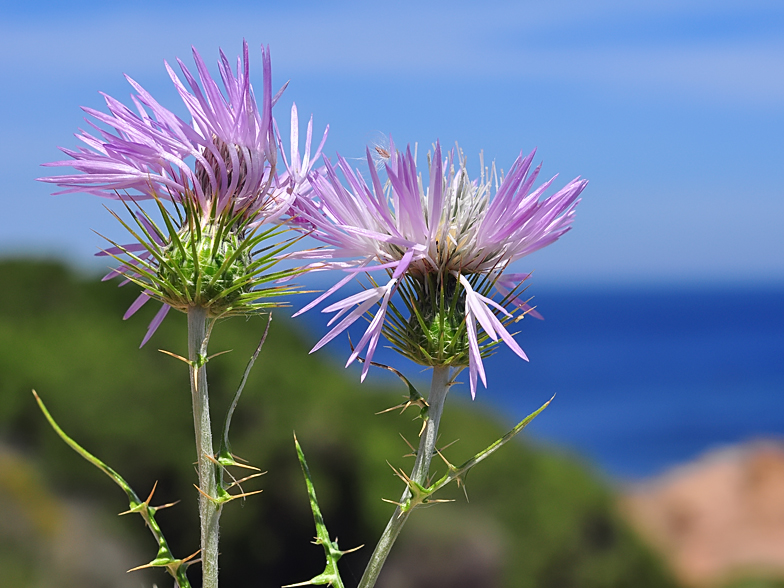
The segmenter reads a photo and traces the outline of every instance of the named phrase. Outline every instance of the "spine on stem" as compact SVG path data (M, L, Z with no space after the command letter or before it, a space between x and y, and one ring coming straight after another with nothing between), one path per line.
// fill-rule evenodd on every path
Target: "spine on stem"
M208 319L206 307L192 305L188 310L188 329L190 376L193 408L199 484L200 539L203 583L203 588L218 588L218 552L220 505L215 499L218 492L212 437L206 369L208 334L207 323Z
M450 383L449 380L450 370L449 366L434 366L428 402L429 408L425 429L421 436L414 466L412 471L411 480L420 485L426 485L431 461L434 454L439 425ZM372 588L376 582L387 557L394 543L413 509L407 509L397 506L382 535L361 578L358 588ZM400 504L404 504L411 496L411 491L407 487L401 498Z

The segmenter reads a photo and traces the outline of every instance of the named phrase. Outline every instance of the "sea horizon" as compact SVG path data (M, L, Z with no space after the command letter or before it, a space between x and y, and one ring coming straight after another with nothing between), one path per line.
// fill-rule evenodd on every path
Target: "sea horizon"
M626 283L608 287L588 286L531 287L536 295L532 302L545 318L541 321L528 316L518 324L517 340L531 359L526 363L502 345L485 363L488 389L479 384L474 402L498 414L510 427L554 395L554 402L533 422L525 433L532 441L577 456L608 477L624 483L654 476L718 448L755 439L784 438L784 284L694 284L650 285ZM382 344L373 359L400 368L426 391L428 374ZM298 318L314 342L327 332L327 316L314 309ZM337 360L345 361L348 351L347 337L340 337L326 348ZM466 384L454 388L452 395L471 403ZM377 371L367 376L370 381L386 378ZM352 337L356 342L361 333L353 330ZM359 366L350 368L358 378ZM466 383L467 373L458 378Z
M475 401L471 401L465 372L451 394L452 402L475 403L480 409L494 412L510 427L555 395L553 403L523 434L533 442L574 455L611 479L624 483L652 477L718 448L759 439L784 439L784 281L757 282L585 283L543 280L536 275L528 292L544 320L527 317L516 325L516 338L531 360L523 361L503 345L485 362L488 389L479 384ZM386 347L383 339L373 359L399 368L425 392L428 388L427 372ZM320 312L324 304L294 319L310 346L326 333L329 316ZM331 356L339 367L344 365L349 352L347 336L340 336L318 353ZM100 277L103 264L64 262L84 278ZM340 278L326 271L309 278L307 286L315 290L326 289ZM366 379L369 385L398 385L395 378L382 370L372 370ZM317 293L292 299L292 308L275 311L290 316ZM0 259L58 260L49 255L12 255L5 251ZM348 369L352 377L360 378L357 362ZM353 283L338 294L347 295L360 287ZM361 336L359 322L351 332L354 342Z

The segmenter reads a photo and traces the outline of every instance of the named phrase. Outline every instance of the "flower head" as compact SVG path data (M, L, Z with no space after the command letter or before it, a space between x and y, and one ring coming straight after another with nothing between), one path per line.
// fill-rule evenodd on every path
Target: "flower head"
M184 310L193 305L207 307L211 316L243 313L276 304L258 299L289 292L281 285L257 288L293 272L266 273L276 262L280 246L265 246L260 254L256 251L263 242L282 233L277 224L300 192L310 168L300 177L277 173L276 139L271 111L281 92L272 97L269 49L262 47L263 97L259 108L250 83L248 46L245 42L234 71L222 50L218 66L223 88L213 79L199 53L193 49L197 77L178 59L184 82L166 62L165 67L192 120L188 123L161 105L134 80L126 76L136 93L132 96L135 112L110 96L104 95L109 114L85 107L95 134L83 131L76 136L87 146L76 150L62 149L72 159L45 164L51 166L70 166L80 173L39 179L65 188L59 193L86 192L123 202L133 222L123 223L137 241L125 246L114 243L101 254L128 258L106 278L121 275L145 288L124 317L128 318L152 297L165 303L153 321L142 344L148 340L171 307ZM157 223L137 203L143 200L154 200L163 221ZM261 228L267 221L273 226Z
M272 134L271 66L268 50L262 49L264 90L261 110L257 105L249 79L248 45L244 42L242 59L238 59L235 73L223 51L218 65L225 93L211 77L204 61L194 48L193 53L199 80L195 78L182 61L177 60L187 85L183 83L169 64L164 63L169 75L192 118L189 124L160 104L132 78L125 76L137 93L131 97L137 113L108 95L104 96L110 114L84 107L85 112L112 130L107 130L88 120L99 136L83 131L77 137L88 146L77 150L61 149L73 159L44 164L50 166L69 166L82 173L40 179L67 188L59 193L86 192L117 200L128 194L136 199L195 200L204 214L223 214L229 207L250 214L262 208L278 208L271 203L269 186L275 167L276 152Z
M325 172L311 181L319 202L298 202L299 213L314 226L313 236L330 246L321 253L323 261L312 264L313 269L343 268L349 274L300 312L308 310L349 282L356 273L383 270L389 275L386 281L371 278L372 286L327 307L322 311L337 313L330 323L343 319L314 347L314 351L327 343L373 307L378 307L347 365L366 348L367 360L363 367L363 379L382 332L403 355L423 365L469 366L471 392L474 396L478 377L487 385L482 359L500 339L523 359L528 359L507 329L515 311L532 312L531 307L517 295L527 275L506 273L512 262L555 241L570 228L578 198L587 182L578 178L548 198L541 198L553 179L532 190L540 168L532 169L533 154L518 157L506 175L485 169L478 180L470 179L462 153L451 151L444 158L437 142L432 158L428 157L428 183L421 177L409 147L404 154L391 147L386 169L387 181L382 184L369 150L367 155L371 186L340 157L336 168L327 162ZM337 170L344 175L349 187L342 186ZM494 290L501 295L500 301L493 300ZM400 304L392 297L398 291Z

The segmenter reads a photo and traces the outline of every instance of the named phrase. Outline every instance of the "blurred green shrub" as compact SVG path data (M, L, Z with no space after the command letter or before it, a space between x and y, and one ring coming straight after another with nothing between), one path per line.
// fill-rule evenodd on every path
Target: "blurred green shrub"
M176 556L184 557L197 549L198 540L192 421L186 367L156 348L186 355L185 319L172 315L143 350L137 348L157 303L151 303L126 323L119 319L138 291L78 275L59 264L27 260L0 261L4 285L0 292L0 441L26 465L0 468L0 493L7 506L18 500L17 515L34 520L55 518L61 500L90 500L106 516L90 529L129 543L138 565L154 556L154 545L139 519L109 517L127 506L120 490L70 450L55 436L37 410L29 390L35 387L63 428L76 440L120 472L142 496L158 481L155 503L183 501L158 516ZM228 504L222 520L221 575L224 586L275 586L305 580L323 569L322 549L308 544L315 533L291 436L295 429L309 461L327 525L344 549L365 543L366 547L340 561L346 585L355 585L392 508L380 498L398 499L403 487L384 461L409 468L408 450L398 434L415 441L420 421L411 420L415 413L373 415L399 402L404 388L383 389L358 383L325 355L308 356L307 339L285 309L276 312L267 343L251 376L235 417L231 436L234 452L270 473L245 490L264 489L262 495ZM417 511L395 549L379 583L380 587L419 587L654 588L675 586L669 573L615 513L613 496L604 483L573 460L521 442L511 444L471 473L468 480L469 504L457 488L451 488L455 502ZM263 329L264 318L232 319L216 327L210 351L234 350L210 362L210 385L216 430ZM446 455L458 463L503 434L496 419L474 406L450 398L442 427L442 440L461 439ZM58 564L30 546L37 542L0 540L0 563L17 588L74 585L54 569L43 576L31 568ZM32 495L9 491L14 476L28 476ZM162 572L136 578L136 584L169 583ZM80 581L80 587L123 585L120 577L115 585L100 579ZM193 567L193 585L199 585L197 565Z

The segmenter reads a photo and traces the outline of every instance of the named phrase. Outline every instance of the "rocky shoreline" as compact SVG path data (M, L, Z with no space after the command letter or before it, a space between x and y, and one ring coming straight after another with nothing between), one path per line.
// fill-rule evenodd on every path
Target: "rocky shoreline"
M677 467L656 478L627 487L622 491L621 508L631 523L666 559L678 579L686 586L703 587L721 586L738 579L752 577L784 579L784 440L761 440L710 451L691 463Z

